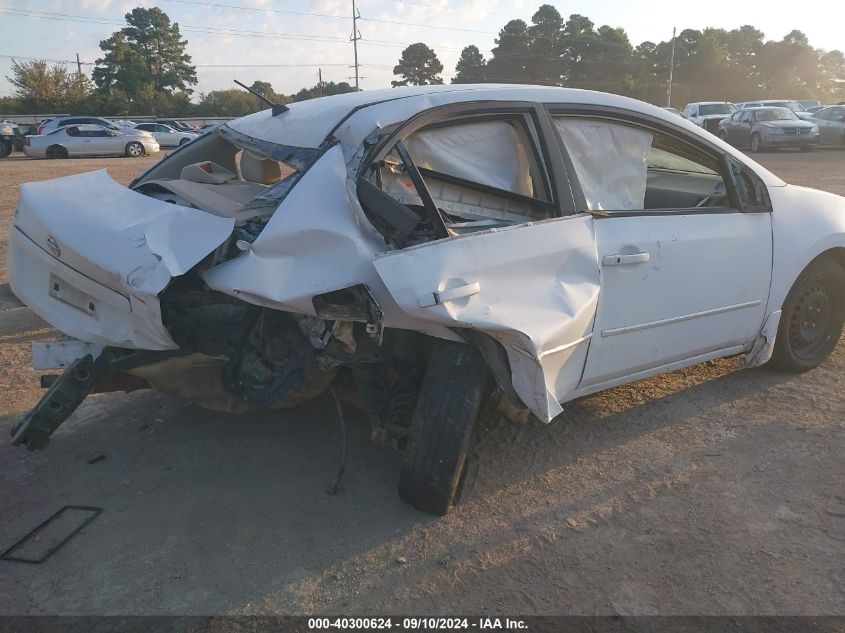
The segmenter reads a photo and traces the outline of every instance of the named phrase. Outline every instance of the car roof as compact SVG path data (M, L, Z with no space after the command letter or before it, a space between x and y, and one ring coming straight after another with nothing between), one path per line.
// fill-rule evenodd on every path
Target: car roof
M319 148L327 138L332 137L341 143L348 161L364 140L376 130L401 123L428 109L451 104L505 101L607 107L639 113L683 129L689 134L719 145L742 162L753 162L740 152L723 143L692 123L657 106L619 95L588 90L542 86L499 84L461 84L457 85L418 86L355 92L292 103L285 112L274 117L269 109L230 121L223 126L260 141L301 148ZM755 170L766 172L766 183L782 187L783 181L755 163Z
M288 105L288 110L274 117L269 109L230 121L227 125L236 131L257 139L290 146L317 148L332 131L339 131L366 112L366 119L373 118L377 126L387 117L390 123L407 118L430 107L452 103L483 101L520 101L610 106L645 112L672 122L678 117L658 107L626 97L589 90L526 85L496 84L461 84L457 85L415 86L354 92L297 102Z
M698 102L692 102L687 105L718 105L727 104L729 105L733 102L723 101L702 101Z

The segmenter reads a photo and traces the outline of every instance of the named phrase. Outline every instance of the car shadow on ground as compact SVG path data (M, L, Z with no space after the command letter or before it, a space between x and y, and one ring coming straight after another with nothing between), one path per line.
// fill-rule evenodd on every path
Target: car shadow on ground
M348 408L349 460L338 495L327 494L339 466L340 428L332 401L325 397L296 409L239 416L211 412L148 390L127 394L105 394L89 398L56 434L46 452L28 453L20 447L1 446L0 501L8 518L0 527L0 549L5 549L64 504L102 506L104 514L42 566L15 566L0 576L0 592L11 596L0 608L5 613L27 612L208 613L244 608L265 596L284 594L305 581L326 583L330 570L364 552L375 551L436 520L401 503L396 494L400 455L369 442L369 428L362 415ZM512 425L490 411L483 415L473 450L465 500L470 508L515 486L673 425L681 425L704 408L717 407L770 388L789 377L763 370L732 372L732 361L724 361L706 377L690 372L690 386L654 397L661 384L657 378L571 403L562 417L551 424ZM22 414L0 417L0 430L8 430ZM81 574L87 579L83 588L74 580Z

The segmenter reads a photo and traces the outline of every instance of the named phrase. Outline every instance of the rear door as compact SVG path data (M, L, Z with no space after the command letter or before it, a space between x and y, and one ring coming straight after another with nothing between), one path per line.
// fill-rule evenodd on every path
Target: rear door
M507 356L513 392L541 419L549 421L562 410L559 402L566 399L580 381L599 294L599 270L594 239L594 219L589 213L556 218L574 205L549 119L541 109L522 104L512 107L499 106L496 112L449 117L399 132L413 166L399 163L390 141L375 159L369 177L410 209L418 209L428 196L438 210L448 236L387 253L375 259L374 266L397 305L410 316L454 329L479 331L495 340Z

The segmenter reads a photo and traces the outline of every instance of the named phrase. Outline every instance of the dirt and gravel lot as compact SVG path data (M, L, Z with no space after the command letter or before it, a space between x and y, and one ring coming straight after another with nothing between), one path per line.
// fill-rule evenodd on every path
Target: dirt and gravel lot
M827 363L807 375L781 375L764 368L740 371L736 360L716 361L581 399L550 425L514 426L488 412L473 450L465 502L446 518L434 519L404 506L396 496L399 456L369 443L364 419L350 411L350 460L339 496L326 495L337 465L339 432L332 403L325 398L294 410L241 417L213 413L150 391L92 396L55 435L48 452L30 454L0 440L0 550L6 548L64 504L102 506L104 513L46 563L31 565L0 561L0 614L419 613L640 614L845 614L845 402L840 391L845 365L845 342ZM0 291L0 438L39 396L36 373L29 368L29 344L52 336L52 330L16 303L4 284ZM107 167L112 176L125 183L155 159L35 161L15 157L0 162L0 253L5 261L5 240L20 183ZM845 194L845 152L819 151L809 154L763 154L760 161L789 181Z

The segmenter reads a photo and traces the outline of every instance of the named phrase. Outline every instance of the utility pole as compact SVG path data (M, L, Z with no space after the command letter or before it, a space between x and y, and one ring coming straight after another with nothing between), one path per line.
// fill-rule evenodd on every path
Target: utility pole
M319 96L322 97L323 95L323 84L322 79L321 68L318 68L318 78Z
M669 75L667 91L667 107L671 107L672 88L673 80L674 61L675 51L676 29L677 28L673 27L673 31L671 51Z
M353 43L354 53L355 83L356 92L359 90L359 68L357 48L357 41L362 38L357 26L357 20L360 19L360 14L357 10L355 0L352 0L352 9L353 31L350 39Z
M76 56L76 61L78 69L78 76L82 76L81 64L79 54L77 51Z

